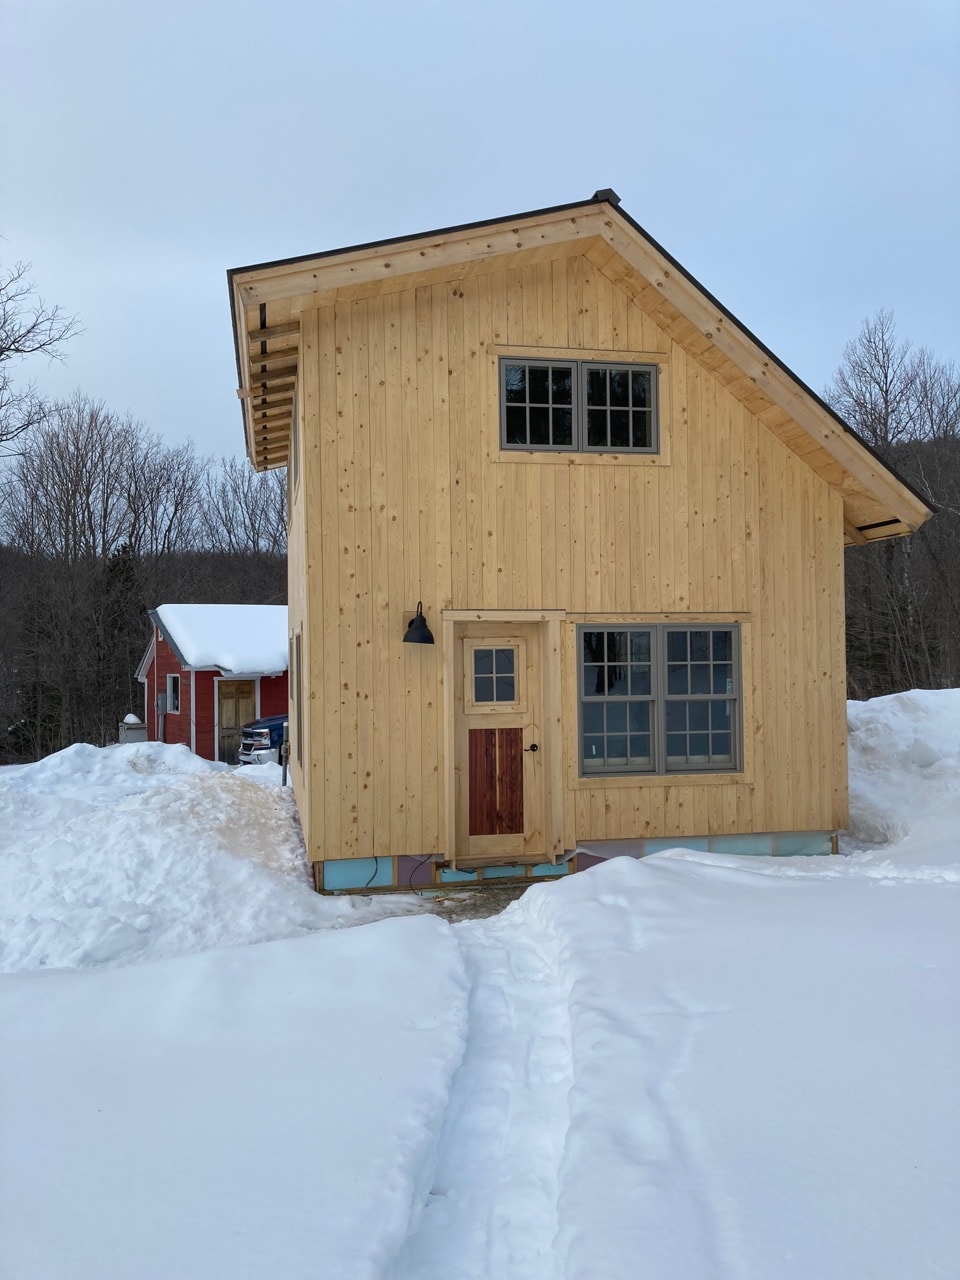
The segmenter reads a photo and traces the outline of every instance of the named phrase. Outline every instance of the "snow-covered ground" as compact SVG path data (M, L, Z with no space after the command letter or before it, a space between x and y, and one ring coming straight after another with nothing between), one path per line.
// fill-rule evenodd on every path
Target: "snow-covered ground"
M850 706L852 828L844 859L738 859L683 852L615 861L557 884L536 886L498 917L449 925L415 899L323 900L309 890L278 768L236 771L200 762L180 747L73 748L38 764L0 771L0 1273L4 1280L307 1280L480 1280L930 1280L960 1273L960 691L906 694Z

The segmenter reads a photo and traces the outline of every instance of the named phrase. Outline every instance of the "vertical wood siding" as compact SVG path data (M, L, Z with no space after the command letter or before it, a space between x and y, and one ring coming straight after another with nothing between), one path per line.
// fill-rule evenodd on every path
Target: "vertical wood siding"
M311 858L441 853L445 827L441 610L563 609L564 844L571 848L577 839L837 828L846 822L841 498L763 426L712 374L708 358L683 349L607 276L582 257L569 257L525 267L412 283L410 288L304 309L301 328L302 479L290 519L290 630L304 627L305 763L298 795ZM745 774L683 783L660 779L581 780L577 776L575 629L578 615L736 614L742 618ZM503 458L499 452L497 354L495 347L656 355L661 362L662 455L619 462L580 455ZM402 644L404 625L420 599L437 643L434 647Z

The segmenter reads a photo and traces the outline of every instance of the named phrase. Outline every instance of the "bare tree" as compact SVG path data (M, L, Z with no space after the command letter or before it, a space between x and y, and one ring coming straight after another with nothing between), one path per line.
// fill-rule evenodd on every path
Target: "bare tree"
M29 267L21 262L0 273L0 444L7 443L44 420L45 405L32 383L17 388L12 377L12 363L40 354L61 359L61 345L79 329L77 319L66 315L56 306L50 307L35 295L33 283L28 276Z
M898 342L893 312L882 309L863 323L859 335L845 346L843 360L827 392L828 401L865 441L882 453L913 436L912 387L914 375L909 343Z
M118 721L139 699L134 673L149 634L147 609L165 601L282 602L286 597L284 488L282 475L258 476L234 459L216 468L189 445L169 446L143 426L78 393L69 401L51 405L43 421L0 464L0 571L8 578L8 597L15 607L15 625L0 625L0 716L17 731L0 739L0 757L33 758L82 740L104 743L114 738Z
M286 553L286 472L281 469L256 474L246 463L235 458L223 458L219 474L208 473L203 502L203 524L205 545L214 550L226 553L251 553L255 555L281 556Z
M187 447L168 448L145 428L78 394L71 401L57 404L7 463L0 492L0 537L23 557L22 616L17 644L26 740L22 749L36 756L79 740L110 741L119 718L135 704L134 672L147 635L148 576L161 557L188 547L195 531L204 467Z
M917 686L941 687L960 683L960 381L955 366L897 339L893 314L884 310L864 323L856 340L846 345L843 362L824 396L874 450L927 497L938 513L916 536L849 550L847 558L848 679L851 696L866 697Z

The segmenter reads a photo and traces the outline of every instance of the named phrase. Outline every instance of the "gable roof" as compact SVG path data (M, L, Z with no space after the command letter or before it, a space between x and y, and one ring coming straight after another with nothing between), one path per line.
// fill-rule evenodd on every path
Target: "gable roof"
M770 431L843 496L846 541L858 544L913 532L933 513L928 501L886 465L853 430L622 209L615 192L606 188L585 201L413 235L233 269L228 278L248 455L259 470L286 465L299 365L299 312L305 300L339 301L412 285L414 278L445 271L461 277L496 268L499 260L518 266L552 257L581 255L637 302L672 338L702 362Z
M228 604L168 604L149 611L149 615L184 669L216 669L229 674L274 675L283 673L288 667L287 606ZM150 657L149 646L144 661Z

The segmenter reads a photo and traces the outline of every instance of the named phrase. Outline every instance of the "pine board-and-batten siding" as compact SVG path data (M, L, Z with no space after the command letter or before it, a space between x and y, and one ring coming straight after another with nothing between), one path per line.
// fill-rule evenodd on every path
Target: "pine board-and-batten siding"
M565 610L560 635L564 729L563 842L635 836L836 829L846 822L842 552L843 500L752 413L729 368L677 341L642 305L588 258L569 254L516 268L504 260L455 276L448 270L337 299L300 297L301 478L291 513L291 631L304 634L304 779L298 795L312 859L443 852L446 827L442 610ZM577 775L575 623L630 614L658 621L735 617L743 627L744 772L681 782L660 778L580 779ZM660 366L662 451L625 460L564 454L501 455L499 446L497 356L525 352L654 359ZM438 642L433 648L402 644L404 626L419 599Z

